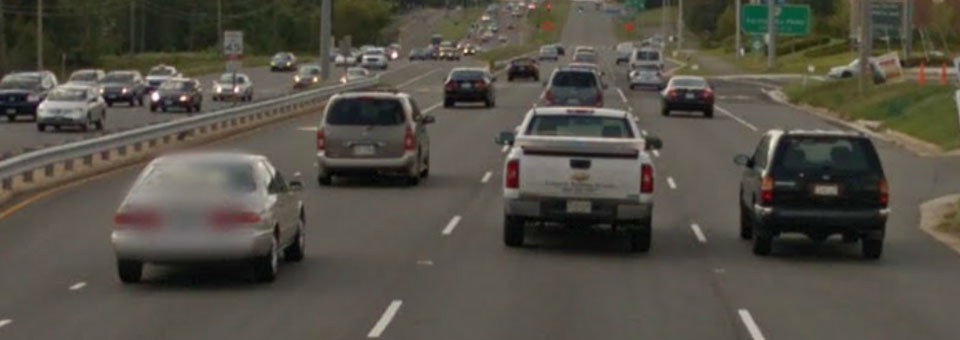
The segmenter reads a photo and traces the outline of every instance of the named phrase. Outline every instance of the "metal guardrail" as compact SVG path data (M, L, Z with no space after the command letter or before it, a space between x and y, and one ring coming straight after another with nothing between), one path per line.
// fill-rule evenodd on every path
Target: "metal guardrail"
M22 154L0 161L0 201L8 199L17 192L35 189L40 186L75 177L83 174L70 174L77 168L85 167L86 172L95 172L102 167L117 166L112 158L117 158L120 162L128 154L141 152L189 138L257 125L262 120L285 115L320 106L328 96L341 92L369 88L380 83L379 75L367 80L315 89L239 107L229 108L195 116L137 128L99 137L51 147ZM77 159L81 162L80 166L75 165ZM118 157L110 156L118 152ZM93 161L98 155L100 160Z

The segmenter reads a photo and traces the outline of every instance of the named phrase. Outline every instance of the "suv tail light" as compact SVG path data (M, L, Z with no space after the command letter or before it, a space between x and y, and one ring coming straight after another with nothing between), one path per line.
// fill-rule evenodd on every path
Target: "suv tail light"
M261 219L259 213L248 211L227 209L214 212L211 216L211 223L214 227L219 228L229 227L239 225L258 223Z
M318 151L322 151L325 150L325 133L323 129L318 129L316 133L316 147Z
M879 201L885 208L889 202L889 189L887 181L885 179L881 179L878 185L879 193Z
M640 177L641 185L641 193L652 193L654 190L654 174L653 167L648 164L643 164L641 170L641 179Z
M763 176L761 184L761 204L772 204L774 197L774 182L772 177L768 176Z
M445 84L445 90L450 91L451 91L455 90L456 86L456 84L454 81L450 80L448 80Z
M603 92L600 90L598 90L595 97L595 105L598 107L603 107L603 99L604 101Z
M553 90L547 90L545 93L544 97L547 103L549 104L553 104L555 100L555 96L552 91Z
M409 126L407 126L405 131L404 144L404 150L407 151L414 151L416 147L416 140L412 130Z
M506 188L513 189L519 188L519 182L520 168L519 159L514 159L507 162L506 166L505 183Z
M116 213L113 220L117 229L135 229L142 230L155 229L159 227L161 223L160 213L148 210L132 210Z
M712 99L713 97L713 92L711 89L707 88L703 90L702 93L703 98L708 99Z
M482 81L478 81L474 82L474 86L479 89L483 89L487 86L486 82L481 80Z
M674 89L670 89L667 93L668 98L674 99L677 95L677 91Z

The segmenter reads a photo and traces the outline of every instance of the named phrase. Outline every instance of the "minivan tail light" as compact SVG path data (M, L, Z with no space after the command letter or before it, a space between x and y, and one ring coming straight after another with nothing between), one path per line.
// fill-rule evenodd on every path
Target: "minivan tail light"
M407 126L405 131L404 144L404 150L407 151L414 151L416 147L416 140L412 130L409 126Z
M652 193L654 190L654 174L653 167L648 164L644 164L641 168L641 179L640 177L641 185L641 193Z
M773 203L774 195L774 182L772 177L768 176L764 176L762 179L760 191L761 195L761 203L765 204L769 204Z
M259 223L262 219L258 213L249 211L227 209L214 212L211 216L211 224L215 227L220 228L240 225Z
M119 229L133 229L144 230L155 229L159 227L161 223L161 219L159 213L147 210L135 210L129 211L119 212L115 214L113 219L115 226Z
M325 150L325 133L323 129L318 129L316 133L316 146L318 151L322 151Z
M519 182L520 168L519 159L514 159L507 162L506 166L505 183L506 188L513 189L519 189Z
M878 185L879 193L879 198L880 204L884 205L882 206L887 206L889 202L889 189L887 181L885 179L881 179Z

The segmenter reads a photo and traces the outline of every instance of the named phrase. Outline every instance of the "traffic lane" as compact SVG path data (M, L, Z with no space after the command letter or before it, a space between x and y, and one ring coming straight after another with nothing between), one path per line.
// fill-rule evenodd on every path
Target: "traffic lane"
M335 335L342 329L356 325L349 311L363 307L362 299L376 297L375 293L387 287L366 288L354 282L381 282L381 275L390 271L389 264L406 263L419 236L416 230L426 227L428 235L435 235L435 225L450 216L435 217L423 204L443 210L456 190L459 176L470 177L464 183L474 184L475 176L467 171L475 168L469 159L457 159L464 154L461 145L442 141L463 138L474 126L448 120L444 128L442 120L434 129L434 176L422 187L410 189L382 182L348 183L346 187L317 189L309 183L306 200L310 208L307 221L330 228L314 227L310 229L309 261L329 261L349 269L344 274L302 269L306 265L284 266L280 281L270 287L285 287L283 282L299 287L331 287L335 297L317 294L317 305L300 295L260 289L254 291L244 282L242 273L211 271L228 276L224 279L212 277L208 271L150 269L148 276L155 282L141 287L123 287L114 279L113 259L108 242L109 221L89 226L75 221L107 220L136 170L130 170L124 176L105 179L96 189L86 185L69 190L75 197L66 201L55 197L29 207L14 216L30 218L44 226L44 233L61 234L50 246L70 251L61 254L77 261L66 268L44 262L23 280L7 281L2 285L14 285L25 299L4 299L0 309L5 314L44 316L19 318L12 338L61 337L66 334L83 334L95 337L127 338L134 335L148 338L162 334L191 338L209 338L209 334L229 334L239 338L260 338L278 330L271 327L279 323L303 325L283 330L299 337L307 335ZM268 127L251 135L224 144L223 148L248 150L266 154L291 176L296 177L292 170L310 171L313 151L313 135L300 129L315 122L316 117L304 117ZM46 298L23 293L24 281L44 292L60 290L49 283L71 269L79 272L64 281L89 280L88 291L99 291L93 299L74 304L47 302ZM277 319L281 313L248 327L237 325L238 321L251 319L258 309L273 308L289 305L289 313L306 318L297 322ZM12 257L4 256L0 268L16 264L20 256L44 258L37 248L23 250L10 243L2 248L7 252L22 250L25 254ZM56 222L38 218L29 212L34 207L64 211ZM50 328L45 316L51 316L82 328ZM337 311L337 316L324 316L331 324L317 326L313 316L319 311ZM71 214L69 210L74 201L84 201L98 207L84 206L84 215ZM98 310L98 316L84 315L79 309L93 306ZM497 118L488 109L473 117ZM255 308L235 308L238 299ZM0 221L0 232L24 229L13 226L5 229ZM58 247L57 242L68 242L77 248ZM63 230L68 223L65 215L74 216L72 225ZM350 259L364 264L338 262ZM167 320L155 315L175 315ZM330 283L330 276L344 278ZM440 98L419 98L428 102ZM396 241L384 244L384 238ZM290 288L302 294L302 288ZM61 299L58 293L49 299ZM402 190L410 195L395 194ZM480 142L465 140L471 145ZM445 163L452 167L448 172Z

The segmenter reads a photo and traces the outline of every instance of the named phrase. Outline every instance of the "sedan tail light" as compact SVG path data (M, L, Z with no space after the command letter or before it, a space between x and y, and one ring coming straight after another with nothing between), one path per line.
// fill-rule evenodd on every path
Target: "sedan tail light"
M760 191L761 195L761 204L769 204L773 203L774 195L774 182L771 176L764 176L762 179Z
M652 193L654 190L654 174L653 167L648 164L644 164L641 168L641 193Z
M119 212L114 215L113 221L117 229L146 230L150 230L158 228L161 224L161 217L159 213L149 210L131 210L127 211Z
M316 147L318 151L322 151L325 150L325 133L323 129L318 129L316 133Z
M404 140L404 150L407 151L414 151L416 148L416 139L412 130L408 125L406 128Z
M474 86L479 89L483 89L486 88L487 85L485 81L476 81L475 83L474 81Z
M879 193L879 201L883 206L887 206L889 202L889 189L887 181L885 179L881 179L878 185Z
M455 90L456 86L456 84L455 82L451 80L452 81L447 81L445 84L445 90L450 91Z
M712 99L714 94L713 95L713 91L711 89L707 88L702 91L702 94L703 98L708 99Z
M674 89L672 89L667 92L667 97L672 99L677 97L677 91Z
M520 168L519 159L514 159L507 162L506 166L505 183L505 187L511 189L518 189L519 185L520 177L519 179L520 172Z
M260 222L261 218L259 214L255 212L249 211L230 209L223 210L217 211L211 215L211 224L217 228L223 228L240 225L252 224Z

